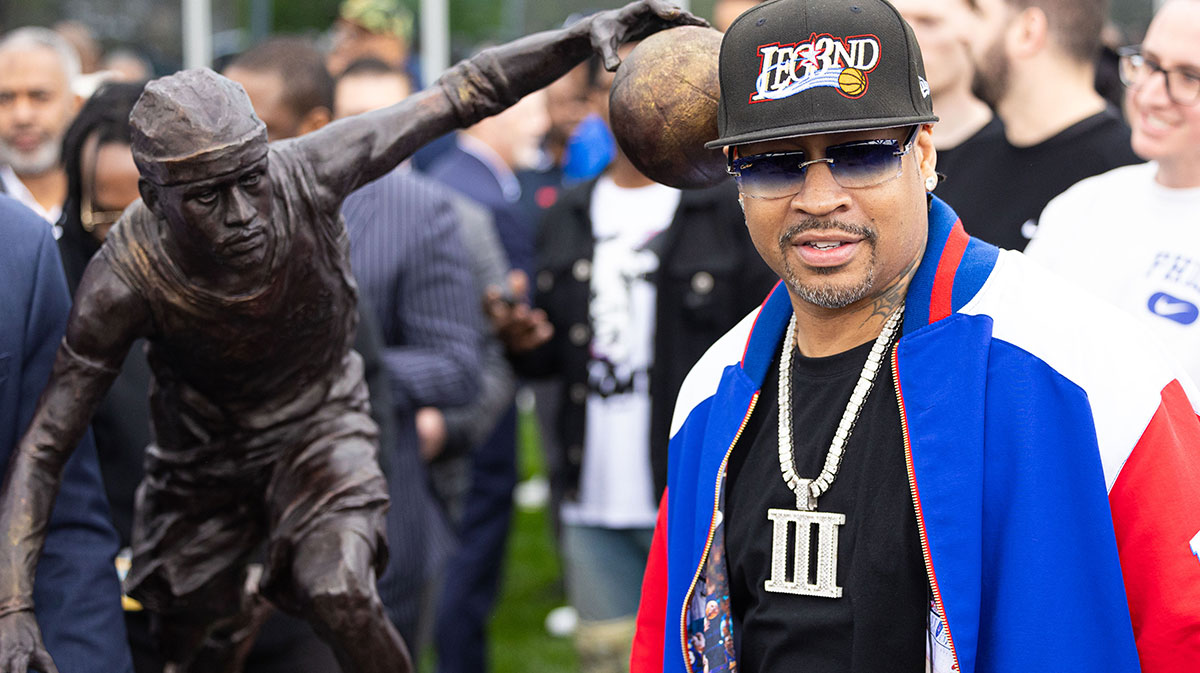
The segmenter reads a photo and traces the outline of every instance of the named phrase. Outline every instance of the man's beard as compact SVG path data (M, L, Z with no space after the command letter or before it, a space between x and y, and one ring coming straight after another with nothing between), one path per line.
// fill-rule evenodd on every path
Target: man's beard
M41 175L56 167L59 163L61 138L47 140L31 152L22 152L15 149L4 140L0 140L0 163L9 165L17 175Z
M873 289L875 283L876 243L877 235L875 231L864 226L835 221L808 219L788 229L780 236L779 241L787 284L802 300L826 309L842 309L862 299ZM846 286L810 281L803 283L793 268L788 253L793 238L806 231L831 229L841 231L862 237L862 243L870 246L871 251L866 273L856 285ZM809 270L818 275L834 274L838 269L817 267Z
M994 109L1007 93L1010 81L1010 65L1003 51L1003 45L1001 39L996 39L987 49L980 60L974 63L974 73L972 81L972 93L978 98Z

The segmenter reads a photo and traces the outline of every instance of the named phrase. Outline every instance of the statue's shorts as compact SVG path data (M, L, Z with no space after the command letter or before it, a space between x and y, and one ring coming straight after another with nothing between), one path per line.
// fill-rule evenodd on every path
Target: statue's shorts
M173 404L174 421L165 434L156 416L160 442L148 448L145 479L138 491L133 533L133 561L124 589L152 612L166 614L185 612L218 616L237 610L247 564L266 541L261 593L285 610L296 612L297 598L291 575L295 547L315 533L356 534L372 547L376 573L381 573L387 558L385 520L388 498L376 448L377 428L370 416L359 357L351 351L345 363L349 366L316 406L294 418L262 427L234 427L211 408L198 404ZM180 448L165 449L164 435Z

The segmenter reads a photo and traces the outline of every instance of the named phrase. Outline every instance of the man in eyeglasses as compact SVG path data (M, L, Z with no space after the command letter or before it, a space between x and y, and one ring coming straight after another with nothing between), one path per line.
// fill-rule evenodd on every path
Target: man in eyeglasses
M1200 380L1200 50L1200 1L1170 1L1156 15L1141 46L1123 50L1120 72L1126 87L1126 105L1132 129L1131 149L1150 163L1116 169L1077 184L1047 205L1037 236L1027 249L1030 255L1055 271L1080 283L1147 322L1196 380Z
M1192 400L1200 400L1186 376L1152 352L1135 360L1128 354L1146 342L1140 327L1061 283L1022 256L969 237L952 209L930 193L937 185L931 104L922 59L911 30L885 0L775 0L744 13L727 31L721 48L719 137L708 146L725 148L739 188L749 233L761 255L783 281L756 311L714 345L686 378L676 407L669 450L668 483L645 576L633 660L633 671L710 671L1035 671L1064 665L1078 671L1200 671L1200 426Z

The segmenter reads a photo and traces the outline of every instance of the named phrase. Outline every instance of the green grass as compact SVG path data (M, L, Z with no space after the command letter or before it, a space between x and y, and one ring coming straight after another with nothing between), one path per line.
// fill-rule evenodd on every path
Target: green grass
M544 621L550 610L565 604L559 561L555 547L548 510L544 508L532 511L523 511L518 508L515 513L506 559L500 598L490 624L490 673L572 673L578 669L571 639L551 637L545 630ZM518 460L521 480L546 473L537 430L537 422L531 413L520 413L518 428ZM420 666L423 673L434 673L433 656L426 651Z
M493 673L567 673L578 670L571 639L551 637L545 630L544 619L551 609L565 604L559 560L555 546L548 509L524 511L517 508L510 537L500 601L491 621L490 652ZM545 464L538 435L537 420L531 412L520 413L518 425L518 466L522 480L535 476L545 476Z
M501 600L491 622L490 655L493 673L568 673L577 669L573 647L569 638L554 638L545 631L544 622L547 612L565 603L560 582L559 565L553 546L546 511L517 512L508 555Z

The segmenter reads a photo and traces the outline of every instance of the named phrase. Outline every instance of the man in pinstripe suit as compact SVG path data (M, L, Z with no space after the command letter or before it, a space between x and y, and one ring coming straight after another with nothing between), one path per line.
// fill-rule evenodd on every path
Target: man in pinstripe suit
M0 557L0 658L7 673L23 671L30 657L46 658L33 616L32 578L62 467L135 337L147 336L156 382L153 406L156 433L138 503L130 593L161 617L162 643L174 670L236 670L235 643L255 611L243 608L241 567L253 545L268 537L268 563L259 590L281 609L307 617L333 646L344 669L353 672L411 671L407 649L385 616L373 580L384 561L383 518L388 496L377 462L359 358L349 349L356 291L346 260L347 240L338 209L347 194L385 174L425 141L494 113L553 80L598 47L611 67L617 63L615 45L694 18L656 0L646 0L584 20L567 29L534 35L480 54L450 70L435 86L388 109L341 121L311 134L267 147L265 125L255 116L243 89L210 71L188 71L150 83L131 118L143 202L128 209L85 275L50 382L10 466L0 498L0 524L13 542ZM226 645L210 651L202 646L215 640Z

